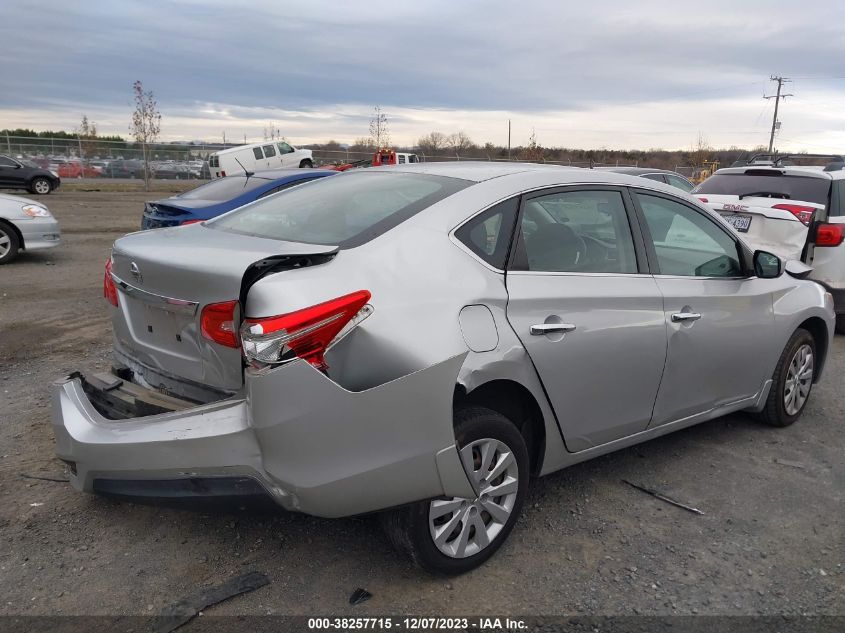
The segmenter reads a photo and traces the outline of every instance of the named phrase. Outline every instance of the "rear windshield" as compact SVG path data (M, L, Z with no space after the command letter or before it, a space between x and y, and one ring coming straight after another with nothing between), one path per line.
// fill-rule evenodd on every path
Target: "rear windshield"
M209 222L209 226L238 233L281 240L346 247L358 246L376 237L437 202L472 184L466 180L421 174L360 171L317 180L307 186L294 188L280 196L263 199Z
M830 180L820 178L799 176L783 175L775 171L769 172L775 175L759 175L759 169L757 174L738 173L734 174L715 174L693 189L693 194L736 195L744 197L767 197L810 202L823 205L827 205L830 185Z
M218 201L227 201L243 193L247 192L263 185L267 185L269 181L265 178L238 176L230 176L213 180L209 183L200 186L177 197L184 199L196 199Z

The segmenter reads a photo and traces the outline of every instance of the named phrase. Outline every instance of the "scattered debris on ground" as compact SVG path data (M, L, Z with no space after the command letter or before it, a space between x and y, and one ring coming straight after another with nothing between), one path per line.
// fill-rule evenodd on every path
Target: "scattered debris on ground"
M652 496L663 501L688 511L696 514L703 515L706 513L696 508L666 496L659 492L623 479L622 481L627 484Z

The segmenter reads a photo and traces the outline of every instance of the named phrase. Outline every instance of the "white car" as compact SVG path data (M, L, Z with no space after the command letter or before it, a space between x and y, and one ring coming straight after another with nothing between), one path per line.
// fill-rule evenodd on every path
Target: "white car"
M264 141L266 142L238 146L216 152L209 157L209 168L211 177L215 178L241 174L245 171L252 172L281 168L313 168L313 158L311 150L296 148L284 141Z
M8 263L15 259L21 250L32 251L50 248L60 245L60 229L57 221L43 203L12 195L0 194L0 265Z
M774 253L786 260L801 260L814 268L809 277L821 284L833 294L837 319L837 332L845 334L845 185L845 161L839 156L825 156L830 162L823 166L798 166L787 164L792 160L805 159L813 155L785 155L763 162L751 162L744 166L720 169L690 192L707 206L721 214L754 248Z

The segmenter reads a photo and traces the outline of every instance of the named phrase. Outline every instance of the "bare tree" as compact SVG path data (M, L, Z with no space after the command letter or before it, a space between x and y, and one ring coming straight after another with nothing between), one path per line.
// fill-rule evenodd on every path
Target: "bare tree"
M418 140L418 147L424 154L435 155L443 149L446 145L446 135L437 131L433 131Z
M377 104L374 108L373 115L371 119L369 128L370 132L370 137L372 144L377 149L387 148L390 144L390 139L387 116Z
M141 144L144 167L144 178L145 190L149 191L150 170L148 145L155 142L160 133L161 114L158 110L156 101L152 91L145 91L141 81L134 81L133 88L135 109L132 115L130 130L135 140Z
M97 130L96 123L89 121L88 116L83 114L82 120L79 127L75 129L79 145L79 155L80 159L85 159L92 155L96 152L96 146Z
M447 146L458 156L462 153L474 147L474 144L467 134L461 130L457 132L449 135L446 139Z
M542 146L537 142L535 129L533 127L529 138L529 142L527 146L522 148L517 157L520 160L534 162L538 162L544 160L545 152Z

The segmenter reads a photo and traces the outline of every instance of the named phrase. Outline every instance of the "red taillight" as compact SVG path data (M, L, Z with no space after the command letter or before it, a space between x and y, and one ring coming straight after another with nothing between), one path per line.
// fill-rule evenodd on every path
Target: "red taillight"
M201 328L202 334L205 338L227 347L238 348L239 344L235 323L235 310L239 302L234 300L220 303L209 304L204 307L201 314Z
M800 221L805 225L809 226L816 208L801 205L782 203L773 206L774 209L786 210L790 212Z
M190 220L181 221L180 226L183 226L202 222L205 220L197 219L192 219Z
M708 198L699 196L698 198L701 202L706 203L710 202Z
M226 172L222 170L221 169L220 176L222 177L226 177Z
M105 264L105 270L103 282L103 295L112 306L117 307L118 305L118 298L117 289L111 275L112 263L111 259L108 259Z
M823 223L817 225L815 244L818 247L835 247L841 245L845 236L843 233L843 225L839 224L833 224Z
M241 330L241 335L245 354L248 359L266 363L278 363L298 357L306 360L319 369L327 369L323 354L343 334L369 315L372 309L367 304L372 294L365 289L344 296L297 311L273 317L246 319Z

